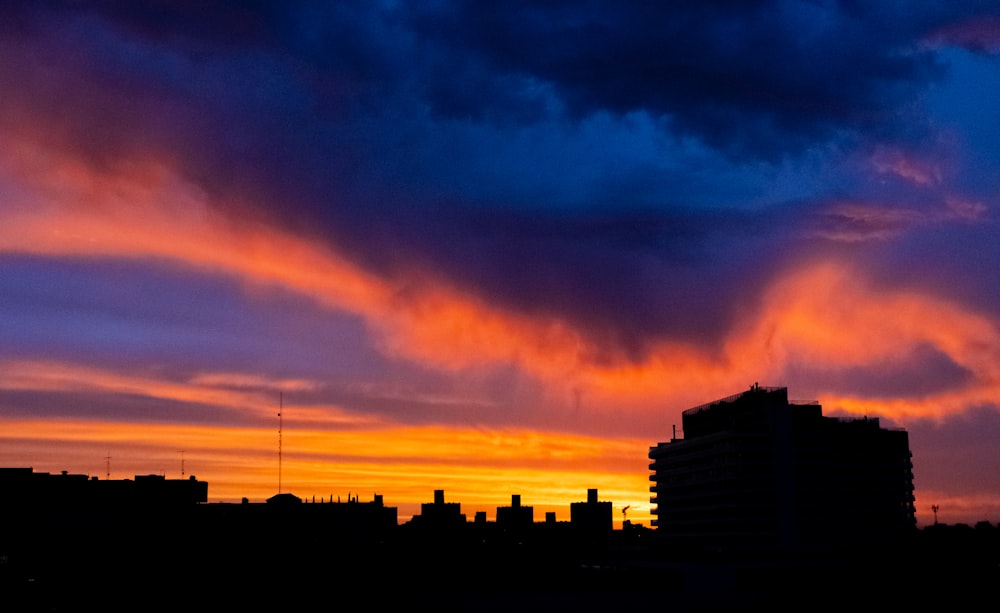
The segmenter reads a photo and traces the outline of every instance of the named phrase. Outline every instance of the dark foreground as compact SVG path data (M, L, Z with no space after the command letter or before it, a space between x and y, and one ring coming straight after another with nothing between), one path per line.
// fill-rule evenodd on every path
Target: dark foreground
M8 537L0 546L0 611L117 611L189 609L255 610L269 605L308 611L344 608L433 608L439 611L621 610L635 606L647 611L715 611L752 606L830 610L842 607L892 606L892 610L995 606L1000 582L997 530L918 530L912 540L890 549L874 548L825 556L763 556L679 555L658 543L651 531L627 535L619 531L598 542L558 541L528 544L517 539L445 538L439 534L365 535L363 541L346 534L315 537L278 530L247 533L219 529L215 534L183 532L164 526L161 530L127 533L74 530Z

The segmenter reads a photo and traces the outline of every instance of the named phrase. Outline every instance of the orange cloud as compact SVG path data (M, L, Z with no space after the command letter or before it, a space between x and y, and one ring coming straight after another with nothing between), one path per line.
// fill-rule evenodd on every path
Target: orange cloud
M792 272L773 285L764 296L761 307L750 333L745 337L733 339L729 354L753 356L765 371L779 372L787 365L801 364L831 367L856 367L873 366L928 346L938 350L972 375L973 383L966 387L933 394L921 399L877 399L823 398L824 405L854 412L881 410L890 416L939 416L979 404L996 403L1000 395L1000 332L995 322L944 299L903 289L894 290L871 287L857 271L842 265L824 262Z
M536 322L502 313L438 283L404 291L389 281L370 274L337 255L330 248L273 228L233 219L215 211L204 195L162 166L153 163L130 168L128 176L100 174L71 161L58 160L50 172L28 167L22 158L16 166L21 176L36 180L30 200L5 203L5 222L0 231L0 251L73 257L110 257L160 260L235 276L255 286L278 285L308 295L327 307L360 314L382 335L382 349L452 369L504 360L527 364L530 370L564 373L580 362L582 339L558 321Z
M694 393L781 372L786 364L865 365L929 343L969 370L982 385L945 401L937 410L900 402L893 411L919 414L956 410L961 403L995 398L997 330L991 322L943 300L900 291L886 293L865 286L860 275L829 263L789 273L766 292L756 319L733 329L724 355L712 355L703 348L663 341L643 364L598 362L590 358L598 353L583 334L557 319L534 319L495 308L426 274L404 291L391 280L372 275L321 245L276 229L228 218L215 211L205 195L159 164L137 164L126 176L98 173L81 165L62 160L47 173L31 165L44 162L29 155L7 165L35 183L30 201L6 203L5 223L0 230L0 251L81 257L95 256L162 260L239 277L253 287L278 285L310 296L322 305L364 316L383 351L451 371L512 362L545 382L566 402L572 390L602 402L668 403L675 400L698 402Z
M6 203L5 223L0 229L0 251L71 257L105 257L158 260L241 278L253 289L276 285L304 294L329 308L354 313L366 319L379 347L386 353L452 371L514 363L535 377L558 382L559 394L586 378L617 380L623 375L589 363L595 351L581 334L559 319L538 320L497 309L426 274L404 287L388 279L378 278L337 255L330 248L280 230L229 218L216 211L203 193L158 164L136 164L126 176L111 173L101 174L72 161L38 159L30 154L7 166L18 171L18 180L31 184L30 200ZM640 386L646 388L658 379L652 372ZM35 167L48 161L54 164L50 173ZM638 386L638 379L629 373L625 386Z

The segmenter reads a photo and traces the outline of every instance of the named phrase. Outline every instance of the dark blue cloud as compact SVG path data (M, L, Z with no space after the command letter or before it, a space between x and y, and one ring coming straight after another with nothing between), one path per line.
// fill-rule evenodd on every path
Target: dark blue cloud
M990 3L846 3L730 2L667 4L601 2L509 3L424 3L13 3L5 50L11 59L0 68L7 104L28 106L45 120L47 142L67 146L97 167L126 168L137 159L168 160L214 204L244 216L249 203L263 219L331 244L363 266L400 281L414 267L433 270L469 292L499 305L570 321L613 351L640 358L648 343L666 335L712 343L724 334L735 309L787 259L828 246L803 244L799 234L832 199L929 198L918 190L889 190L844 159L885 141L909 145L939 142L922 95L949 75L949 62L926 38L946 26L996 10ZM985 194L996 164L976 174ZM946 186L936 186L932 201L943 202ZM959 267L974 256L948 256Z
M151 47L181 54L191 62L204 64L218 58L247 57L261 69L268 59L308 89L313 117L341 119L371 112L381 117L403 98L429 110L430 117L529 125L565 112L572 118L602 113L649 112L669 132L694 137L732 156L767 159L848 140L925 130L924 116L915 101L922 88L945 75L946 64L922 41L933 32L955 21L983 14L989 5L961 3L944 9L936 4L771 2L670 4L599 2L548 3L518 2L486 7L480 3L459 1L395 6L299 3L279 4L182 3L67 5L68 9L104 20L128 39L138 37ZM220 93L239 110L236 93L247 96L246 86ZM266 78L256 83L265 92L276 80Z
M466 287L481 288L495 303L543 318L568 321L601 345L622 349L629 358L641 359L648 344L666 336L712 344L728 327L732 306L740 303L739 295L760 284L772 273L779 243L767 244L767 238L774 238L770 215L758 215L732 210L633 210L626 213L615 209L585 213L452 208L438 212L441 223L423 222L419 233L393 232L398 250L387 244L379 252L398 259L402 254L422 253L426 264ZM750 243L734 264L731 246L743 242Z
M481 63L475 74L497 74L509 82L519 78L524 100L532 100L545 85L575 117L602 111L620 113L641 110L665 119L665 126L678 133L694 136L731 155L770 158L847 138L912 131L921 114L913 106L914 95L929 82L941 77L945 68L931 49L920 47L922 38L959 15L983 11L983 6L960 6L945 10L931 4L766 2L661 4L608 2L568 3L517 2L486 8L479 3L456 1L414 7L410 23L426 46L440 49L434 55L457 69L437 72L445 78L426 87L429 101L442 115L470 114L470 104L455 105L468 82L459 78L472 60ZM510 97L483 97L477 115L496 101L507 106Z

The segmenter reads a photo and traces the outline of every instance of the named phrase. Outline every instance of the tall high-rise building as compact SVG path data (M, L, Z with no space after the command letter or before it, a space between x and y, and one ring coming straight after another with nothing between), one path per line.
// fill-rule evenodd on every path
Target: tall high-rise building
M915 530L912 461L905 430L881 428L877 418L835 418L823 416L818 402L789 404L787 387L767 388L754 384L750 390L682 412L683 437L657 444L649 450L656 533L680 549L734 553L787 552L823 552L883 544Z

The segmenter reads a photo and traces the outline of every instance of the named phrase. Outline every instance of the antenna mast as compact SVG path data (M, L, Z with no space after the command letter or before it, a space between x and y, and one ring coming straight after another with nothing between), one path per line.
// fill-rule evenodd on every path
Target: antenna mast
M109 455L105 456L106 464L106 480L110 480L110 461L112 458L109 452Z
M281 494L282 490L282 484L281 480L282 476L282 423L283 401L283 392L279 392L279 410L278 414L279 420L279 428L278 453L279 459L278 482L278 494Z

